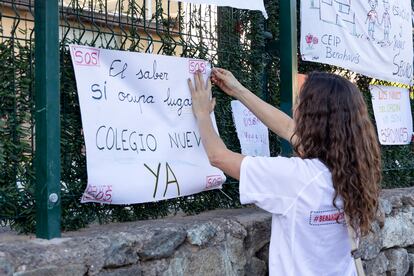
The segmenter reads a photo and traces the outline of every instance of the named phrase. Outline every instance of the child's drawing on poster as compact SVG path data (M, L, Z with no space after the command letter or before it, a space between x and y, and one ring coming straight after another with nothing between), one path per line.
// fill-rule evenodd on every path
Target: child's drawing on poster
M359 1L345 0L301 0L301 56L303 60L324 63L341 67L374 78L406 84L412 84L413 78L413 67L412 14L411 2L399 0L363 0Z
M391 27L391 17L389 13L390 5L388 1L389 0L383 0L384 8L384 12L382 16L381 25L383 25L384 30L384 34L382 42L381 42L383 46L387 46L391 44L389 36Z
M378 19L378 15L376 9L378 5L378 0L369 0L370 10L367 15L367 17L365 23L366 25L368 22L368 36L371 40L375 41L375 35L374 37L375 31L375 25L379 22Z
M339 27L345 27L350 30L351 35L356 35L356 22L355 13L352 9L352 5L351 0L311 0L310 4L310 8L318 11L319 20L325 23L331 24L335 25Z

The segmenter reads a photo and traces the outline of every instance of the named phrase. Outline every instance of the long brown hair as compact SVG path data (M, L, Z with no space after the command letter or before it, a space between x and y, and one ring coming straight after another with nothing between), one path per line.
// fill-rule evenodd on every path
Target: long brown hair
M343 200L345 213L349 216L351 226L363 235L367 234L371 228L371 223L377 213L381 174L381 155L374 127L368 115L367 108L361 93L357 87L345 78L329 73L316 72L309 74L301 89L298 99L298 104L294 113L295 122L294 143L294 150L301 158L317 158L327 166L331 172L335 194L333 200L334 207L338 208L335 203L338 196Z

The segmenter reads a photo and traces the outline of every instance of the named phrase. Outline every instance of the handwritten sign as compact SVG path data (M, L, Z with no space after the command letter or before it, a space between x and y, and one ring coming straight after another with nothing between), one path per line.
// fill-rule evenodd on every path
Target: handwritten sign
M235 8L239 9L258 10L262 12L263 16L267 19L268 17L267 12L266 12L263 0L253 0L255 1L249 0L174 0L177 1L190 3L197 4L203 4L221 6L226 6Z
M324 63L342 67L367 76L397 83L412 84L413 78L413 46L411 16L411 1L391 0L368 0L362 1L340 0L301 0L301 41L300 45L302 60Z
M266 126L248 109L240 102L235 100L231 102L232 111L237 133L238 138L240 142L242 154L252 156L270 156L269 145L268 130Z
M206 190L220 188L226 179L220 170L211 166L204 151L196 122L192 112L192 103L187 81L196 70L201 70L206 78L210 71L210 66L206 61L202 60L110 50L74 45L70 45L71 55L75 72L86 146L87 160L88 183L81 202L96 202L112 204L129 204L155 201L197 193ZM212 119L215 125L214 113Z
M384 145L402 145L411 143L411 138L413 131L413 123L408 89L395 87L371 85L370 89L372 96L372 101L379 139L380 143Z

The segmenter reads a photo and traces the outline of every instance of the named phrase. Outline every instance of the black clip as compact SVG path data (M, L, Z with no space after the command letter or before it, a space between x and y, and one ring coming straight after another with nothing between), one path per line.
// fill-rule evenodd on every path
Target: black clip
M357 249L351 251L351 255L352 255L354 259L358 259L362 258L362 256L361 252Z

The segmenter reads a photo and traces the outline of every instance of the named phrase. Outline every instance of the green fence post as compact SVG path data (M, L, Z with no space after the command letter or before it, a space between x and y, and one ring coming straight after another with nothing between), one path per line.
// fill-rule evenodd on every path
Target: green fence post
M60 237L60 219L61 215L60 202L60 105L59 72L59 19L58 1L53 0L51 1L35 1L35 113L35 159L34 163L36 180L36 236L39 238L52 239L50 238Z
M297 74L297 17L297 0L279 0L280 10L280 83L281 104L280 107L282 111L291 116L292 114L292 101L293 93L297 88L297 84L296 80ZM282 140L282 155L289 156L292 152L292 148L288 141Z

